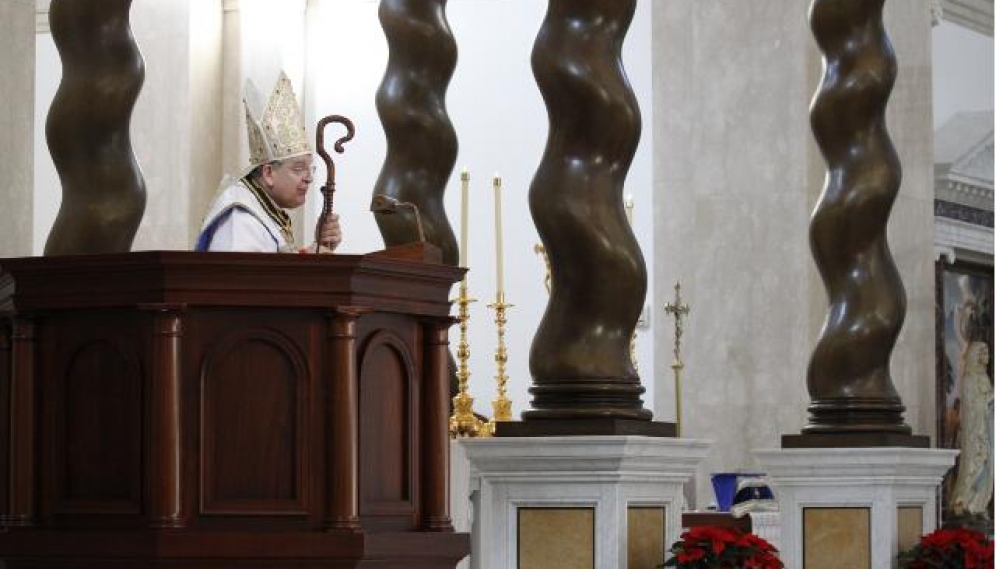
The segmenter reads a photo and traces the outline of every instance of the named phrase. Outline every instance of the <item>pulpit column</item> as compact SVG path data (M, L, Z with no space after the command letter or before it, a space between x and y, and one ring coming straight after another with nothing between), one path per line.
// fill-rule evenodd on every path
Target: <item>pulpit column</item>
M36 514L36 482L37 478L36 463L36 412L37 389L35 377L36 327L31 319L15 318L12 329L9 415L10 419L9 506L7 514L0 521L0 526L25 527L34 525Z
M422 431L423 451L422 457L423 509L422 529L426 531L453 532L449 509L449 452L448 419L449 384L448 359L449 349L448 330L456 320L449 318L428 320L426 327L426 359L424 375Z
M149 308L156 311L153 318L153 337L150 404L150 429L152 443L149 454L149 466L150 526L158 528L178 528L186 525L182 515L181 476L181 457L180 404L182 320L180 312L182 307L156 306Z
M328 341L328 367L326 371L328 400L327 406L329 419L328 430L329 437L326 458L327 477L328 482L325 529L330 531L349 532L359 532L361 528L358 515L358 478L359 466L358 441L358 373L356 353L356 326L358 317L367 311L356 307L339 307L331 313Z

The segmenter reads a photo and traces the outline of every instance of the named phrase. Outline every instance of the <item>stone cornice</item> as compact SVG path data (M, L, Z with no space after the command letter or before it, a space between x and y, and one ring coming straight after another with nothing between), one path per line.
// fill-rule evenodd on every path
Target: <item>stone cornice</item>
M935 236L934 240L935 260L944 257L952 263L960 259L992 263L993 255L994 230L990 227L986 227L944 217L935 217Z
M993 38L994 5L993 0L942 0L941 5L942 18L955 24L963 26Z
M948 178L935 181L935 199L959 204L983 210L993 211L994 190L992 186L986 187Z

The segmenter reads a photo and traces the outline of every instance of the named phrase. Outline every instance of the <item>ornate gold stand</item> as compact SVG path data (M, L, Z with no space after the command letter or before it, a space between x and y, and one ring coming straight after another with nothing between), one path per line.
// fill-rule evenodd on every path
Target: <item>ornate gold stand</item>
M506 387L508 378L505 373L505 368L507 361L507 352L504 338L506 321L506 309L513 306L505 302L504 292L498 292L495 303L487 306L495 310L495 321L498 333L498 343L495 355L495 361L497 365L497 370L495 379L497 384L497 397L492 403L494 415L488 426L491 433L494 433L495 424L500 421L512 421L511 406L512 402L507 396Z
M468 292L467 279L461 281L459 297L456 302L459 308L459 316L460 338L457 351L459 365L457 374L459 389L458 395L453 398L453 414L450 418L449 425L450 438L467 437L487 437L491 435L489 425L474 415L473 408L473 399L468 392L468 388L470 373L468 363L470 351L467 335L469 316L469 304L477 300L469 298Z
M675 381L676 416L676 436L681 437L682 414L681 395L681 373L684 367L682 362L680 353L681 347L681 340L683 333L683 326L682 319L690 313L690 306L681 302L681 286L679 281L675 286L675 300L673 304L669 302L665 304L664 309L665 313L675 317L675 334L674 359L671 367L674 371Z

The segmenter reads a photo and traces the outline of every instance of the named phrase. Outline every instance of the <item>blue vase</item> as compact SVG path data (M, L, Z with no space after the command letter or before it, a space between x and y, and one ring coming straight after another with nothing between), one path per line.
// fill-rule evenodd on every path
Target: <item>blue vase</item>
M716 497L718 507L720 512L728 512L732 506L737 487L737 480L740 474L736 473L715 473L711 475L711 480Z

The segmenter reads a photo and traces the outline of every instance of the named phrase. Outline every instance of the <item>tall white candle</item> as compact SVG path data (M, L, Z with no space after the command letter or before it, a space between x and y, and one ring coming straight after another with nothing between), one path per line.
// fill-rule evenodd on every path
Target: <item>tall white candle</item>
M627 194L625 198L624 204L626 212L627 219L631 227L633 223L634 203L632 194Z
M464 167L461 173L461 233L459 255L459 266L464 267L468 267L468 233L469 219L468 215L469 189L469 171Z
M501 193L502 179L496 174L493 180L494 196L495 218L496 260L496 273L497 293L501 295L504 291L503 274L503 256L502 233Z

